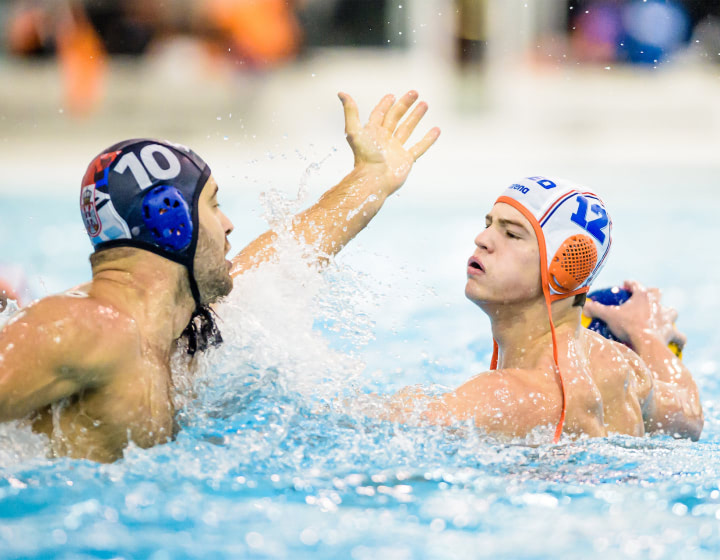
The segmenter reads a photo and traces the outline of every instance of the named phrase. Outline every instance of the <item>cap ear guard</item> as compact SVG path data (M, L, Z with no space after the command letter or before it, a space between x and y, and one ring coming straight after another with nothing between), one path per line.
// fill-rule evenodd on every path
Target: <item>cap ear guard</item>
M145 194L142 204L142 215L145 225L157 243L165 250L180 251L186 248L192 242L193 224L189 207L181 192L175 187L168 185L161 185L151 189Z
M580 287L590 276L594 270L597 263L598 255L596 245L588 235L576 234L566 239L554 255L549 268L549 281L553 289L560 293L569 293Z

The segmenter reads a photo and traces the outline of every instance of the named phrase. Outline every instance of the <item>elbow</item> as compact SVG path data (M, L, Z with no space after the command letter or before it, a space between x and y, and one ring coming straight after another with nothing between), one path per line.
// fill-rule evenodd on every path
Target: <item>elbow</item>
M687 437L688 437L693 441L698 441L702 432L704 425L704 418L702 413L701 413L692 424L689 428Z
M698 441L701 435L704 425L704 419L702 413L691 416L686 415L676 419L670 430L664 430L675 438L680 439L689 439L693 441Z
M660 400L660 410L656 410L656 418L658 418L657 427L659 431L679 439L690 439L695 442L700 438L704 425L704 416L698 394L694 392L689 395L676 392L668 398Z
M688 420L688 426L687 435L692 441L696 441L699 439L704 426L704 416L701 404L699 398L699 396L696 391L691 401L686 412L686 416Z

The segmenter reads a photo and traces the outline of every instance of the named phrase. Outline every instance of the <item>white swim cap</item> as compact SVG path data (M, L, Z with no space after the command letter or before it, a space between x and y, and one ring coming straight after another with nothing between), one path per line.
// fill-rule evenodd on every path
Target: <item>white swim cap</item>
M535 176L523 179L509 186L497 200L511 205L520 211L532 224L538 239L542 259L548 266L542 268L543 283L549 287L551 300L553 301L588 291L590 285L603 266L610 248L612 223L603 202L597 195L585 188L567 181Z

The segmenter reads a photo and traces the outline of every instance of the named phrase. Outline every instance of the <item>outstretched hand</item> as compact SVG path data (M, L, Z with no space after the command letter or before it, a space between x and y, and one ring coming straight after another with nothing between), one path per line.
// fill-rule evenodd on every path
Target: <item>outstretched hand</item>
M584 314L591 318L597 318L605 322L613 333L622 341L634 345L643 336L652 336L661 340L666 345L674 341L681 350L687 341L684 334L678 331L674 324L678 315L675 309L662 306L660 289L654 288L647 288L638 282L626 281L623 287L633 295L620 306L604 305L588 299L583 310Z
M418 98L417 91L409 91L396 101L394 96L389 94L383 97L371 113L367 123L363 127L359 118L357 105L350 95L342 92L338 94L344 108L346 137L355 157L355 167L370 167L381 180L382 195L388 196L397 190L405 181L415 161L427 151L440 135L440 129L435 127L428 131L420 141L410 147L405 147L405 144L428 109L426 102L419 102L406 118L400 122Z
M346 93L338 93L344 107L346 136L354 155L355 168L335 186L327 190L313 206L295 216L292 222L292 235L304 245L311 246L320 263L339 251L363 229L367 226L383 205L386 199L404 183L415 161L426 152L438 138L440 131L438 127L430 129L421 140L409 147L404 146L429 107L423 102L417 103L418 92L410 91L397 100L391 95L386 95L371 112L368 122L362 127L355 101ZM270 230L253 241L233 259L234 265L231 273L234 277L268 259L275 253L276 233Z

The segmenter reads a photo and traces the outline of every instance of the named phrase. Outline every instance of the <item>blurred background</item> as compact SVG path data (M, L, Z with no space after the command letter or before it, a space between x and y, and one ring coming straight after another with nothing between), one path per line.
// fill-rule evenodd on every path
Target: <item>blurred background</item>
M65 277L55 275L46 290L61 289L63 281L86 279L88 245L76 209L79 182L90 159L102 149L123 138L147 136L164 138L191 146L211 164L236 227L232 244L238 249L266 227L260 196L269 189L280 189L303 206L341 178L353 164L344 140L342 110L335 93L346 90L358 100L363 118L384 93L417 89L431 107L417 134L437 124L444 131L436 146L420 161L398 201L383 212L386 225L411 214L422 226L416 240L418 251L460 242L433 228L433 214L446 209L443 229L460 208L470 206L481 217L502 186L520 175L556 174L589 184L605 194L611 207L632 193L672 206L681 195L716 205L720 119L720 0L0 0L0 200L7 209L0 225L6 261L24 261L34 275L74 267ZM360 238L373 248L387 247L388 230L379 227ZM37 199L43 199L66 220L50 227ZM37 255L27 264L32 238L41 236ZM463 255L471 245L471 232L462 230ZM658 223L653 243L669 232L665 224ZM673 264L682 266L689 255L673 255ZM624 247L632 247L638 236L633 232Z

